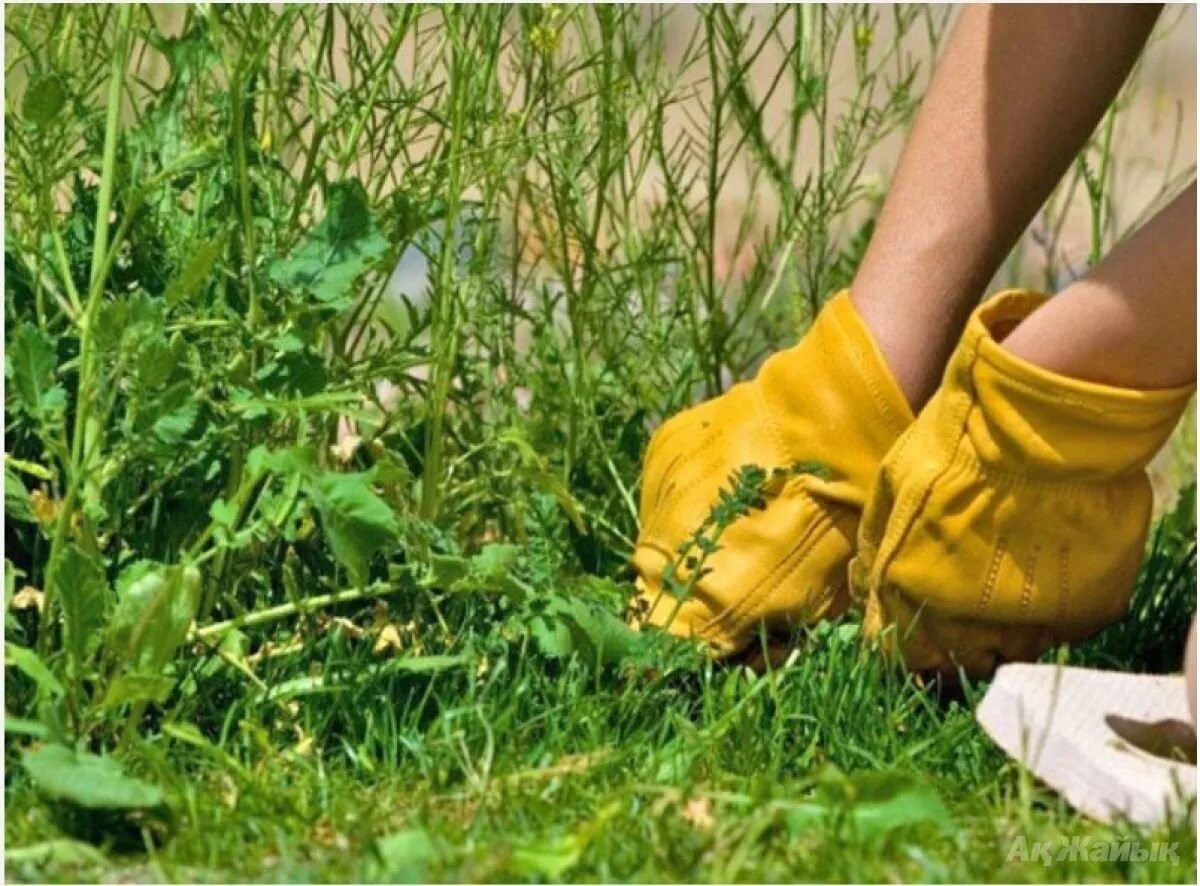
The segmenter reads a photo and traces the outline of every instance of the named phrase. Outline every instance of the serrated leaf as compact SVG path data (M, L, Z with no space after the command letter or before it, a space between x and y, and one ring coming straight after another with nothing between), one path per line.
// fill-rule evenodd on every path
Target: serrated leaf
M154 434L160 441L168 445L178 445L192 428L196 421L199 411L198 403L188 402L168 413L159 417L153 425Z
M526 595L526 590L513 575L519 561L519 547L506 543L487 544L476 554L468 559L446 555L433 555L430 559L431 573L426 580L428 586L458 593L469 592L500 593L522 598Z
M13 643L5 643L5 665L15 667L32 680L40 689L53 697L62 696L65 690L59 681L33 650Z
M50 744L24 753L22 759L23 766L41 791L53 798L66 801L88 809L136 809L156 807L162 803L163 795L159 787L126 774L118 762L111 757L76 751L59 744Z
M395 540L400 530L395 513L371 488L372 473L366 472L345 474L327 473L317 476L313 482L313 495L324 532L334 555L346 568L357 584L365 584L368 564L371 557Z
M348 179L329 186L326 196L326 215L289 258L274 263L270 270L271 279L284 288L303 290L327 306L339 308L349 305L352 285L386 253L387 245L371 213L366 191L357 179Z
M211 279L217 261L224 251L226 238L224 232L201 243L193 250L184 266L168 285L164 293L164 299L168 305L173 307L190 297Z
M97 559L86 554L75 545L68 545L63 551L50 577L50 584L63 614L64 644L70 656L76 674L80 674L96 642L104 618L107 590L104 569Z
M54 120L61 111L67 101L68 95L60 79L52 74L41 74L32 78L28 84L22 100L21 114L25 119L37 126L42 127Z
M199 603L200 579L199 571L193 566L168 566L148 561L140 561L126 568L117 584L118 602L112 616L107 638L107 644L111 654L131 672L155 674L172 659L176 650L186 637Z
M602 666L618 663L638 652L643 638L613 614L580 598L566 598L559 596L552 596L538 601L541 612L530 620L529 628L543 655L555 658L578 654L591 662Z
M13 384L22 403L34 415L62 408L65 404L65 393L60 385L55 383L54 376L57 365L57 356L53 342L40 330L31 324L24 324L13 335L8 347L8 356Z

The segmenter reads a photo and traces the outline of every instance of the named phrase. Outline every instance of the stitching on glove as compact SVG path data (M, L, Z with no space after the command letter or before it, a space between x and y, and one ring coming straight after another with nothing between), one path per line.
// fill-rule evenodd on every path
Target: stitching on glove
M852 344L846 350L878 410L891 430L898 435L904 431L910 422L897 415L879 387L875 373L871 371L870 365L882 361L881 356L871 360L872 355L864 354L854 330L847 330L844 320L831 312L831 319L838 325L841 339ZM877 367L890 375L890 369L884 365ZM871 334L864 329L864 334Z
M660 540L649 535L645 535L636 542L636 547L645 547L665 557L668 561L667 565L677 559L677 555L665 544ZM661 572L660 575L654 577L655 580L661 582Z
M653 497L653 507L657 509L663 498L668 486L667 478L683 457L684 453L680 452L673 457L663 469L657 478L657 488Z
M1005 383L1038 400L1062 406L1075 407L1094 415L1105 416L1143 415L1152 416L1163 413L1173 400L1185 400L1190 398L1193 386L1147 389L1102 385L1073 378L1032 364L1006 350L993 337L988 329L978 354L979 359L998 374ZM1036 374L1034 380L1015 376L1017 372Z
M1035 587L1036 567L1040 552L1040 546L1034 546L1024 577L1021 597L1019 603L1019 614L1023 617L1027 614Z
M1004 536L1000 536L997 542L977 607L977 613L981 615L986 609L994 593L1002 561L1007 549L1007 540Z
M1007 470L982 460L975 446L968 436L968 445L955 452L954 460L963 464L959 467L982 474L987 486L998 487L1011 491L1026 489L1040 496L1052 493L1059 496L1075 496L1115 489L1122 490L1123 485L1139 485L1145 469L1138 469L1125 474L1091 480L1085 479L1063 479L1038 477Z
M660 497L660 506L656 507L656 511L660 513L670 512L671 508L684 489L676 480L666 481L665 476L662 486L663 491ZM700 476L705 477L711 476L714 472L725 460L725 453L718 453L715 457L706 462L702 469ZM701 455L712 448L711 440L700 447L698 451ZM696 520L696 525L690 528L695 529L707 514L707 509ZM713 502L717 500L719 492L713 495L706 507L711 508Z
M766 401L762 384L753 385L754 392L760 412L768 428L775 445L777 465L763 465L762 467L769 469L779 466L786 467L788 462L797 460L787 447L781 432Z
M1059 550L1059 597L1056 616L1056 627L1063 627L1067 622L1069 599L1069 547L1068 543L1063 543Z

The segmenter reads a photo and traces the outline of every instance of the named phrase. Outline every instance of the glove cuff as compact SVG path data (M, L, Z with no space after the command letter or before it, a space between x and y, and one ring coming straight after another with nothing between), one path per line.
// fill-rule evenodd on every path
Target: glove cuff
M939 421L953 426L942 440L956 441L959 427L971 438L976 456L985 467L1050 482L1101 482L1140 473L1170 435L1196 386L1149 390L1128 389L1078 380L1043 369L1012 354L998 342L1048 299L1046 295L1024 290L1008 290L993 296L976 309L946 370L944 395L938 399Z
M879 461L915 416L872 336L852 304L848 289L831 297L799 344L768 359L760 371L758 381L768 416L772 418L781 447L792 461L819 461L830 470L830 482L865 494Z

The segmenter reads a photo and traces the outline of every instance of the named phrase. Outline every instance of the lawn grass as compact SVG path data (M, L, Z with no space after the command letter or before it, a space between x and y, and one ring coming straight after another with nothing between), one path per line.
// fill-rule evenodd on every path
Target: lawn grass
M248 720L236 724L224 751L203 751L161 738L130 751L140 770L167 787L170 814L124 836L131 844L89 864L8 860L8 875L15 879L90 879L214 881L494 880L739 881L1034 881L1191 882L1195 879L1194 819L1152 834L1089 822L1034 785L994 747L973 721L969 702L939 702L862 651L851 623L817 630L791 663L765 676L700 663L661 675L604 673L577 660L561 667L518 654L493 661L479 681L448 675L343 686L359 725L309 748L284 736L330 729L317 699L302 701L287 727ZM1179 843L1179 864L1062 860L1052 863L1006 861L1016 839L1121 841L1131 836ZM7 845L35 846L73 833L20 780L8 792ZM907 797L915 808L886 814L884 830L860 835L856 810L877 810L881 777L890 797Z
M906 127L948 20L943 9L849 5L787 9L706 8L675 29L671 11L618 7L25 6L6 9L5 782L6 876L19 881L680 880L1196 880L1194 814L1159 834L1098 825L1077 816L1000 754L971 717L984 684L951 698L922 686L860 642L855 614L801 633L788 660L763 674L712 662L686 643L624 627L642 451L654 424L752 372L767 352L795 341L827 297L851 279L879 206L872 151ZM1130 617L1091 641L1050 658L1129 670L1175 671L1195 596L1195 447L1185 433L1161 487L1181 494L1153 531ZM1126 840L1178 842L1178 861L1019 860L1013 841ZM1054 199L1105 201L1103 143L1091 145ZM1108 246L1120 236L1097 210L1092 242Z
M547 657L535 648L497 644L434 672L379 675L348 663L371 653L332 630L321 671L346 675L322 692L297 693L274 715L269 705L234 702L223 719L219 742L183 724L161 724L157 735L124 751L137 772L165 787L168 807L149 816L103 821L47 805L19 774L9 777L6 831L9 877L19 880L345 881L362 880L869 881L1194 882L1196 871L1194 812L1158 831L1096 823L1078 815L1001 754L972 719L983 684L941 698L862 645L853 618L806 631L786 663L762 674L712 663L684 644L657 637L619 664ZM1194 501L1187 495L1155 530L1129 620L1076 649L1057 650L1057 660L1128 669L1172 670L1195 597ZM1177 859L1096 861L1095 846L1131 840L1177 844ZM1019 855L1019 839L1052 843L1052 863ZM82 850L68 839L104 845L102 856Z

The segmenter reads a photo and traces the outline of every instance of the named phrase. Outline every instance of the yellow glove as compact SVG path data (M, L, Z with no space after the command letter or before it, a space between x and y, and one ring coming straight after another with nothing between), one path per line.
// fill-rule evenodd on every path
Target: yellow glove
M873 635L894 624L882 641L892 649L898 643L909 668L952 676L959 665L971 676L984 676L1005 660L1031 660L1056 643L1078 641L1124 615L1142 556L1151 513L1151 489L1145 467L1176 425L1194 387L1146 391L1122 389L1070 379L1031 365L1003 349L997 342L1045 300L1045 295L1011 290L988 300L974 313L946 371L941 388L885 459L864 514L850 578L856 600L865 601L864 634Z
M641 498L641 530L634 555L639 591L634 620L708 641L718 654L732 654L747 646L760 622L777 632L841 612L849 602L846 570L865 497L880 460L913 417L910 408L844 291L828 302L800 344L769 358L754 381L738 384L723 395L676 415L656 431L647 450ZM704 522L735 469L752 464L768 470L802 462L820 463L827 476L792 475L764 507L734 521L718 538L719 549L706 560L689 598L681 602L662 586L663 569L681 559L678 550ZM676 573L681 579L689 575L685 564Z

